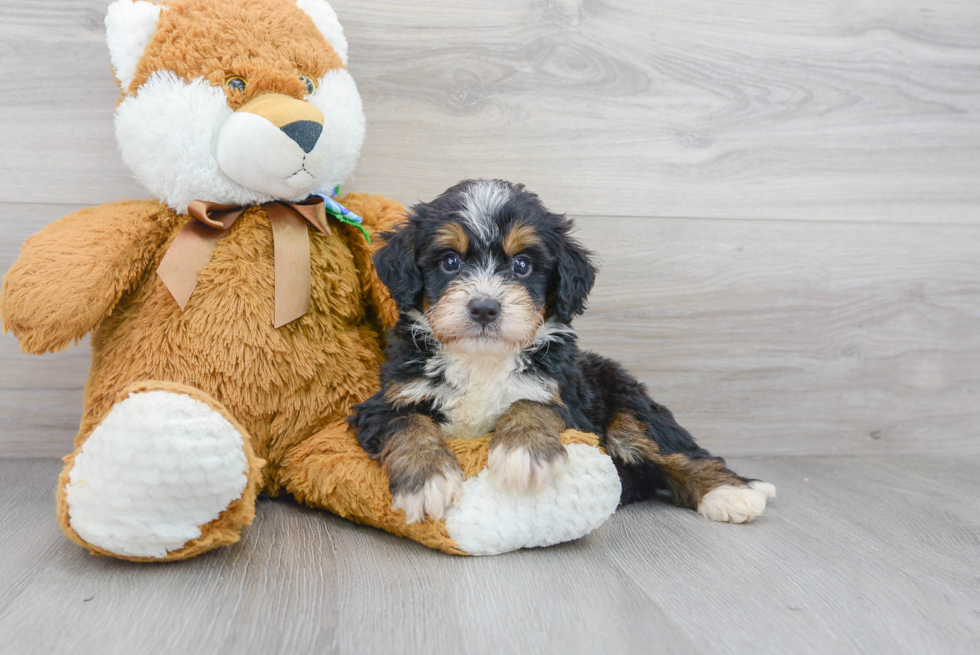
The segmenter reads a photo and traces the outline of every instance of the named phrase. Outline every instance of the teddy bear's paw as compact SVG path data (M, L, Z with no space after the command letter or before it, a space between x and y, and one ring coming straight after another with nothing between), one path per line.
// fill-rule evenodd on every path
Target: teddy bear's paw
M754 479L746 486L722 485L712 490L702 498L698 506L698 512L703 516L711 520L724 522L739 523L749 522L763 513L766 507L768 499L775 497L775 487L771 484Z
M424 521L426 515L435 520L441 520L450 506L459 500L463 482L463 474L458 466L445 466L442 471L427 478L418 491L402 491L394 494L392 506L393 510L401 510L405 512L407 525Z
M202 535L201 527L216 519L232 502L243 496L248 480L249 465L241 432L214 408L187 395L158 389L131 394L116 404L76 454L65 491L70 526L86 543L123 557L163 557Z
M610 457L591 445L573 443L566 446L567 456L564 472L539 492L517 494L497 483L488 467L464 482L461 500L446 512L446 531L461 550L471 555L492 555L524 548L546 546L580 538L602 525L614 512L619 502L622 490L620 478Z

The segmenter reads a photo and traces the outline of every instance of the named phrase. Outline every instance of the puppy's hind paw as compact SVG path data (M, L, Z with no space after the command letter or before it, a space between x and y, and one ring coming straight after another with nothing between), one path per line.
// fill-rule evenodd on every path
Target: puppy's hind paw
M776 497L776 487L770 483L764 482L760 480L752 480L747 484L751 488L763 492L769 500Z
M426 516L432 519L439 520L444 517L446 509L459 500L461 493L463 481L463 472L457 467L448 467L426 479L421 488L415 491L398 491L393 495L392 509L405 511L407 525L424 521Z
M722 485L712 490L701 499L697 510L702 516L711 520L724 522L739 523L749 522L763 513L766 507L767 499L775 497L775 487L771 484L759 481L753 481L746 486Z

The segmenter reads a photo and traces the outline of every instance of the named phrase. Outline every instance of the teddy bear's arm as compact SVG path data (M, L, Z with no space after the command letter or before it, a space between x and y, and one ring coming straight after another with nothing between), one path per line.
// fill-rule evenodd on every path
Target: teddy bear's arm
M406 217L405 208L398 202L380 195L352 193L339 200L342 204L363 218L363 227L371 234L371 241L368 245L359 233L349 230L352 236L351 243L365 298L385 328L392 328L398 317L397 309L385 286L378 278L371 260L372 255L384 242L380 235L392 229Z
M158 250L175 228L176 216L163 205L154 201L123 201L84 209L51 223L26 241L19 257L4 277L0 300L0 314L4 332L11 331L18 338L23 351L37 353L58 351L78 341L101 322L110 313L124 293L139 279Z

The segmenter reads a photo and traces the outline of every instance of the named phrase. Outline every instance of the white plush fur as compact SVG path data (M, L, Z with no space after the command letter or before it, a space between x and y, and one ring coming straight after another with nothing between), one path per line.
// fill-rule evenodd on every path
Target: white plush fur
M329 195L334 187L348 181L356 166L365 136L366 128L366 121L362 106L362 101L353 78L346 70L337 69L329 72L320 79L315 93L307 98L308 102L318 108L325 116L325 124L320 140L329 142L329 164L318 179L314 190ZM317 150L310 154L316 156Z
M457 468L447 467L442 473L430 477L418 493L401 493L394 496L392 506L393 510L404 510L406 517L406 523L411 524L423 521L426 515L435 520L441 520L444 516L446 509L459 500L462 491L463 479L462 472Z
M464 482L460 501L447 510L445 520L449 536L466 552L472 555L493 555L529 547L541 547L581 538L599 527L613 514L620 500L621 483L612 460L595 448L584 444L572 444L567 447L568 457L566 474L559 477L552 484L536 494L518 494L498 484L487 469Z
M311 18L325 39L336 50L345 66L348 61L348 44L337 15L329 3L322 0L297 0L297 6Z
M307 155L287 137L253 119L243 119L239 113L226 133L222 127L235 114L229 106L224 91L200 79L187 83L168 71L156 71L138 90L135 96L126 97L116 110L116 135L124 161L144 187L176 211L183 213L193 199L236 205L259 204L276 200L302 200L314 191L325 191L345 182L354 169L364 137L365 121L356 85L346 70L335 70L322 77L316 92L307 99L325 115L325 125L316 147ZM233 139L250 148L231 149L237 156L233 173L242 183L223 170L218 157L220 139ZM252 170L252 176L244 175L243 169Z
M128 89L140 58L155 32L162 7L146 1L118 0L108 7L105 22L107 43L114 72L124 92Z
M309 193L315 182L314 173L307 168L308 162L318 150L323 151L329 148L327 140L318 140L316 147L308 154L288 135L267 119L255 114L235 111L223 124L219 132L216 148L217 161L222 172L237 183L249 189L275 197L288 198Z
M241 433L211 407L186 395L164 391L150 391L130 395L115 406L87 440L76 458L65 490L71 528L86 542L121 556L161 557L202 535L199 527L217 518L245 490L248 466Z
M530 451L523 447L510 447L497 445L489 450L488 467L492 476L498 484L519 493L530 491L539 492L548 486L557 478L564 473L567 464L566 459L560 457L552 461L536 461L531 455Z
M714 489L703 497L698 507L698 512L703 516L711 520L735 523L742 523L750 521L762 514L766 507L768 499L775 497L775 487L771 484L759 481L754 481L745 486L723 485Z

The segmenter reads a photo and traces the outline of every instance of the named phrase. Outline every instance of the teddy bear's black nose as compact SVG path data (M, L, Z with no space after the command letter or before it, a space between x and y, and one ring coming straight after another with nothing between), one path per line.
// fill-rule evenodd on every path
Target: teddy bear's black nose
M284 125L280 129L294 141L308 154L315 146L322 132L323 126L317 122L306 120L299 120Z

